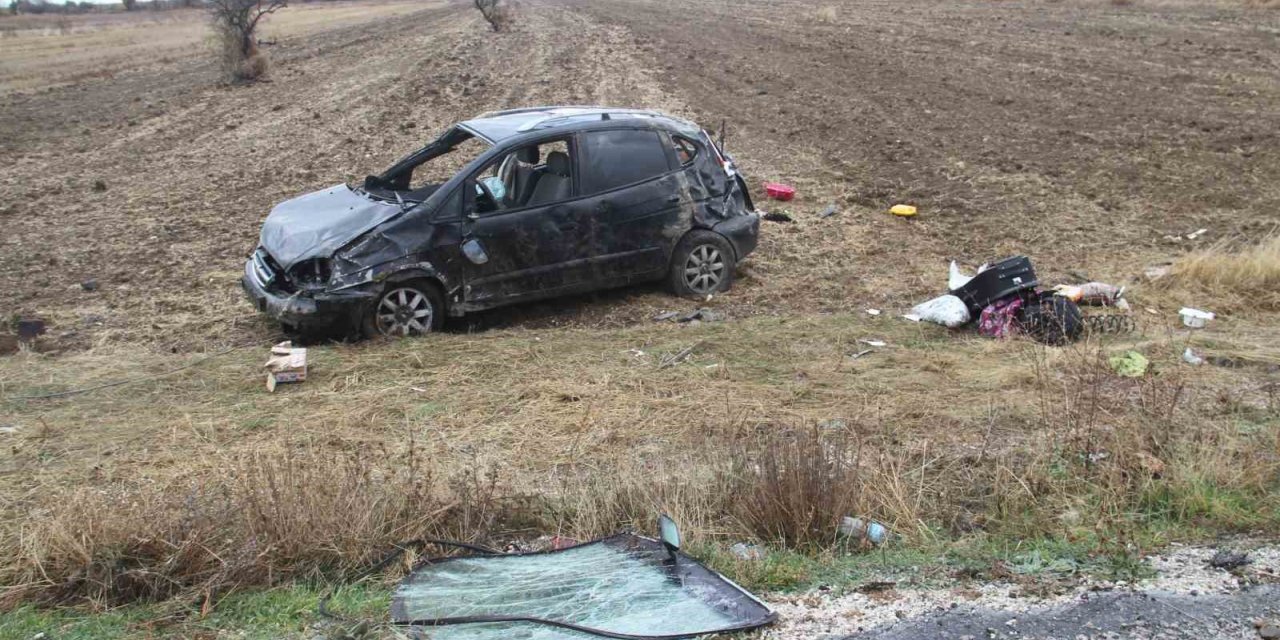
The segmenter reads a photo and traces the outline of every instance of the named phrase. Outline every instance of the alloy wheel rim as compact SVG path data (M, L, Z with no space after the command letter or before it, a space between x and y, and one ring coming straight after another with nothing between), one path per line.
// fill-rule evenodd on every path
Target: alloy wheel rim
M433 318L433 309L430 301L423 293L411 288L397 288L382 296L376 311L376 322L378 331L383 335L394 336L408 336L424 334L430 331Z
M708 293L715 290L722 281L725 271L725 265L720 250L713 245L705 244L696 247L691 251L684 267L684 277L686 285L693 291L700 294Z

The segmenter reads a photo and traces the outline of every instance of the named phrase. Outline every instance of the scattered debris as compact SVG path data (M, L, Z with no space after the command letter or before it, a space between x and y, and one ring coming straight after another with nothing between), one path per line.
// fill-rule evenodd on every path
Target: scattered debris
M1209 561L1209 565L1214 568L1230 570L1245 566L1251 562L1247 553L1223 549L1216 552Z
M16 426L6 424L4 425L0 425L0 434L5 435L10 435L18 433L20 429Z
M839 533L847 537L867 541L875 545L881 544L888 538L889 534L887 527L879 522L856 517L844 517L838 527Z
M1037 276L1030 259L1025 256L1012 256L982 269L962 286L952 289L951 293L961 299L968 305L971 316L976 315L979 311L997 301L1022 292L1034 291L1039 284Z
M1137 330L1137 324L1134 318L1127 314L1105 314L1101 315L1094 315L1083 318L1084 324L1088 331L1094 334L1114 334L1131 333Z
M827 218L832 216L839 212L836 203L831 203L818 214L820 218Z
M284 341L272 347L270 357L263 367L267 369L266 385L268 392L274 392L278 384L304 382L307 375L307 348L293 348L291 341Z
M680 314L676 311L665 311L653 317L653 320L658 322L670 320L675 318Z
M910 321L915 322L920 322L923 320L918 314L904 314L902 317Z
M910 315L921 320L931 322L952 328L958 327L968 323L971 319L970 312L966 304L959 298L953 295L947 294L916 305L911 311Z
M19 341L24 342L31 342L48 331L44 320L36 319L29 319L27 320L18 320L16 325Z
M703 307L694 310L678 318L677 321L683 323L696 321L709 322L715 322L723 319L721 314L710 309Z
M1158 265L1150 267L1144 270L1144 277L1151 282L1162 278L1170 274L1172 266L1167 264L1165 265Z
M1191 347L1186 347L1182 355L1182 359L1189 364L1196 366L1201 365L1205 363L1205 359L1195 354Z
M1207 232L1207 228L1203 228L1186 235L1186 240L1195 240Z
M84 281L80 283L80 287L85 291L90 292L97 291L99 288L99 284L95 279L90 279Z
M633 348L628 350L631 355L638 358L645 356L645 352L637 348Z
M1019 331L1018 324L1019 313L1023 306L1023 298L1011 296L995 301L982 309L979 320L978 331L980 335L995 338L1005 338L1015 334Z
M873 349L866 349L850 355L850 360L855 360L873 352Z
M767 212L761 217L766 221L782 223L789 223L794 222L793 218L788 214L781 212Z
M1215 318L1214 313L1192 308L1185 307L1178 311L1184 325L1190 328L1203 328L1207 323Z
M969 276L962 273L957 265L956 261L952 260L949 265L948 282L948 289L952 291L960 289L973 279L973 276ZM985 264L979 268L979 273L986 270L988 265Z
M767 196L770 198L781 201L790 201L796 194L796 190L792 186L780 183L771 183L765 182L764 186Z
M1260 640L1280 640L1280 622L1260 622L1256 626Z
M1103 306L1112 305L1122 298L1125 288L1099 282L1089 282L1081 285L1058 285L1053 288L1054 294L1071 300L1078 303Z
M859 338L858 342L869 346L878 348L887 346L886 342L880 340L860 339Z
M1149 366L1149 361L1145 356L1136 351L1131 350L1121 354L1111 356L1108 361L1110 365L1117 375L1134 378L1144 376Z
M657 369L665 369L679 364L689 358L692 354L702 343L700 342L683 349L672 356L663 360Z
M98 179L93 182L92 189L95 192L105 192L107 189L107 184L102 179Z
M753 561L764 559L765 551L758 545L739 542L730 547L730 553L740 560Z
M882 313L880 309L869 308L864 311L869 315L874 316L878 316Z
M917 215L917 208L913 206L904 204L897 204L890 208L890 213L897 216L904 217L911 217Z

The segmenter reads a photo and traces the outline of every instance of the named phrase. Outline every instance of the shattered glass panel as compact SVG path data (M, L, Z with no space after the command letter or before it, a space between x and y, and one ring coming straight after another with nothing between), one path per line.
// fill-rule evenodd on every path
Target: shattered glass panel
M679 555L673 564L660 542L623 534L585 545L548 553L447 559L420 566L404 580L393 597L392 616L398 622L489 616L519 616L564 622L612 632L648 636L694 635L759 626L772 621L773 613L743 590L686 556ZM428 638L444 640L523 640L581 639L597 637L543 624L523 622L476 622L419 628Z

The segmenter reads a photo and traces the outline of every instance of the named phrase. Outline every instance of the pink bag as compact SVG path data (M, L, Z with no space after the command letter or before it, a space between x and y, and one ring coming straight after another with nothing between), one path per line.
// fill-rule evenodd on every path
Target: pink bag
M1018 329L1016 318L1017 313L1023 304L1022 298L1017 296L1010 296L997 301L989 305L982 310L979 320L978 330L981 335L996 338L1004 338L1017 333Z

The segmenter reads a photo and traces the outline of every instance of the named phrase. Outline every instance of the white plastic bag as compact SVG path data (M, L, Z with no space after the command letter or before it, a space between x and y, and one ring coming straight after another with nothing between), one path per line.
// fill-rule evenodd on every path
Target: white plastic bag
M969 322L971 318L969 311L965 303L958 297L951 295L944 295L914 306L910 314L916 316L922 321L927 321L953 328L961 326Z
M962 287L970 281L973 276L964 275L959 269L957 264L954 260L950 262L949 270L948 285L949 290L953 291Z

